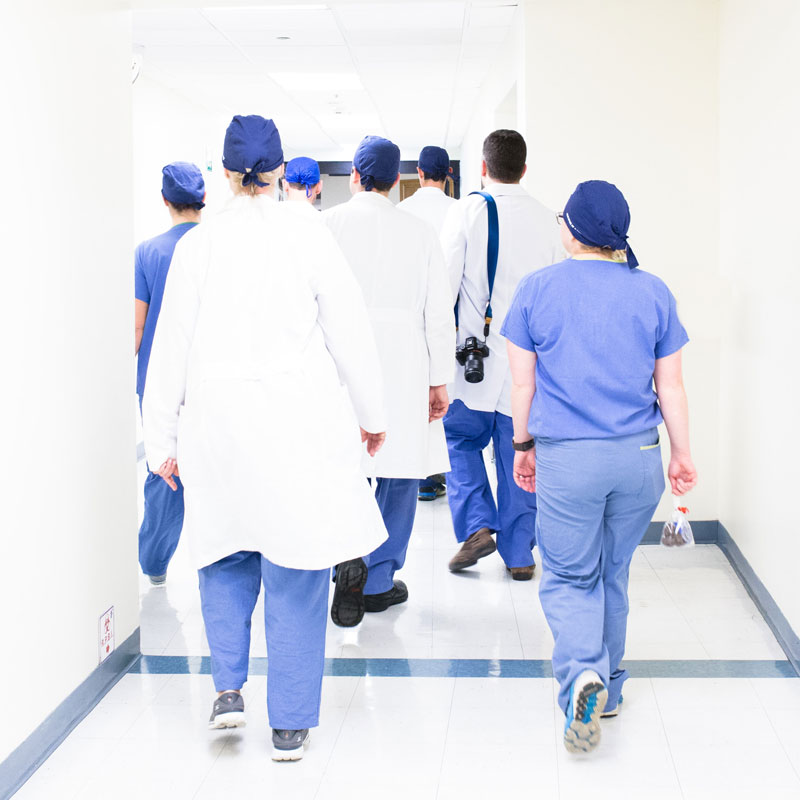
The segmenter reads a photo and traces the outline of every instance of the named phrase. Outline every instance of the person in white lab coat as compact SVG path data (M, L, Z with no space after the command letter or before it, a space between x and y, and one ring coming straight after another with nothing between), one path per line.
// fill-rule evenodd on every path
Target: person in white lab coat
M399 203L397 207L431 223L439 234L447 213L455 199L445 194L445 187L448 176L452 174L449 155L444 148L430 145L423 148L419 154L417 170L420 186L412 195ZM446 494L446 485L444 473L429 476L420 481L418 499L422 501L431 501Z
M487 338L485 332L487 307L490 298L486 248L489 238L489 201L476 193L459 200L449 211L442 230L441 238L459 318L458 343L461 348L470 336L487 345L489 355L483 359L483 378L474 383L466 380L464 366L456 370L453 402L444 421L452 469L448 476L448 496L456 538L462 545L449 564L450 571L457 572L476 564L479 559L498 550L514 580L530 580L534 572L533 547L535 543L536 497L515 485L512 472L514 455L510 399L511 380L505 341L499 332L517 285L524 275L558 261L563 257L556 214L529 195L519 184L526 171L526 143L517 131L496 130L484 140L481 173L484 191L495 201L499 226L497 266L490 307L493 317ZM495 504L483 459L483 451L492 440L497 472L497 500Z
M331 565L375 549L386 537L385 527L361 468L362 439L374 455L383 440L386 421L378 357L363 297L341 252L326 227L289 212L272 197L284 165L280 137L271 119L235 116L226 132L223 163L235 196L208 224L188 232L175 249L152 351L143 406L145 448L150 464L161 464L159 474L173 487L179 464L185 491L185 534L199 573L202 612L211 654L212 673L218 694L209 724L212 729L244 725L244 708L240 690L247 677L251 617L262 583L269 668L267 700L275 760L301 759L310 728L318 724ZM314 503L307 503L308 487L315 491Z
M311 211L318 213L315 204L322 191L323 183L321 179L319 164L316 160L306 157L296 157L286 164L283 182L284 184L286 201L292 205L288 206L294 211L307 214Z
M449 469L446 444L441 420L448 407L446 384L453 379L455 342L452 302L440 246L433 227L397 209L387 195L399 179L400 150L394 143L380 137L368 136L360 143L354 157L350 185L352 199L321 214L338 241L362 289L377 340L388 407L387 443L372 464L364 464L370 475L377 476L376 496L389 534L388 541L365 558L338 566L331 615L335 623L345 626L358 624L365 611L378 612L408 599L407 586L393 576L403 565L415 516L419 478Z

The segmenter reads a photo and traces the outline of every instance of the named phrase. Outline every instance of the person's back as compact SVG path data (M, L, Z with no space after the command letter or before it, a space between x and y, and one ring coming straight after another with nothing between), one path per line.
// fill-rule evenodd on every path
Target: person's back
M452 174L448 152L443 148L432 146L425 146L420 153L417 168L420 186L412 195L399 203L397 207L431 224L439 234L447 214L455 200L447 195L444 190L447 178Z

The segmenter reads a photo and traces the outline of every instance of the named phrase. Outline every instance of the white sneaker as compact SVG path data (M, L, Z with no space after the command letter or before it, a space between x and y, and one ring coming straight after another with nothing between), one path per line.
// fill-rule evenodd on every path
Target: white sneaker
M305 748L309 745L310 737L309 729L291 730L277 729L273 729L272 733L273 749L272 760L277 761L296 761L303 758Z
M591 670L584 670L575 680L570 690L570 696L564 731L564 743L567 750L572 753L589 752L598 745L601 737L600 718L607 702L608 692L597 673Z
M217 697L213 704L211 717L208 725L209 729L218 729L242 727L246 726L246 719L244 711L244 702L240 693L236 691L227 691Z

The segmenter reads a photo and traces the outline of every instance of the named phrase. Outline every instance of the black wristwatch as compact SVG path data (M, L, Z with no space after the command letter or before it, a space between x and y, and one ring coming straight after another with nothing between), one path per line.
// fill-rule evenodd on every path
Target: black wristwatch
M533 449L535 445L535 441L532 437L530 440L520 443L518 443L512 439L513 450L520 452L524 452Z

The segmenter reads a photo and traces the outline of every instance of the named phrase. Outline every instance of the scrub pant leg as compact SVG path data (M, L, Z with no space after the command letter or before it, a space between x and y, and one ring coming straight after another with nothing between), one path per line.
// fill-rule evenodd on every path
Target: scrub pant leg
M534 562L532 551L535 544L535 538L537 503L536 494L526 492L516 485L513 478L514 451L512 442L513 434L513 423L511 417L497 412L492 437L494 442L495 464L497 471L497 501L499 525L496 541L499 554L508 567L520 567L531 566Z
M175 477L178 491L173 491L160 476L148 471L144 486L144 512L143 519L139 532L139 561L143 572L147 575L159 576L165 574L169 563L177 547L183 525L184 515L184 489L179 477Z
M493 433L494 413L474 411L466 407L461 400L455 400L451 405L444 419L444 425L452 471L447 474L447 495L457 542L464 542L472 534L484 527L494 531L498 529L498 514L486 471L482 450L488 445Z
M627 673L619 668L624 651L628 609L627 584L630 562L663 493L664 481L659 447L651 447L657 440L657 431L605 440L537 440L538 542L544 565L539 597L554 638L553 672L560 685L559 703L563 711L567 709L570 686L584 669L595 670L609 690L607 708L615 708Z
M367 581L364 588L364 594L378 594L391 590L393 586L394 575L404 564L416 513L419 481L414 479L384 478L378 477L377 482L376 497L389 537L386 541L364 559L369 569Z

